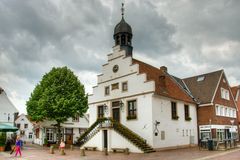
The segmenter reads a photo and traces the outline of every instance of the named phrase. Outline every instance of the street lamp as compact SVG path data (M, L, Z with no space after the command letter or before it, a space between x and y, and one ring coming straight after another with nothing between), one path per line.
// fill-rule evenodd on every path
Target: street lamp
M211 124L211 119L209 119L210 131L210 139L212 139L212 135Z
M124 109L124 104L122 100L121 99L119 103L121 111L125 110Z
M231 124L231 139L233 139L233 128L234 120L230 120Z
M103 108L105 113L107 114L108 112L108 107L105 103L103 106Z

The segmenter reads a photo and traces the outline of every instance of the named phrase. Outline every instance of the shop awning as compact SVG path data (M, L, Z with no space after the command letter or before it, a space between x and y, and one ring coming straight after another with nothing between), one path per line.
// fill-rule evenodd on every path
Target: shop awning
M14 132L18 130L18 128L10 125L4 124L0 124L0 132Z

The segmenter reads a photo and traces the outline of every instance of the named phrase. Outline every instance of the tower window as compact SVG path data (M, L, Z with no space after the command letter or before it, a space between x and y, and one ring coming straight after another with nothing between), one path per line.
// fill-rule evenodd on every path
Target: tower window
M126 43L125 37L126 39L125 35L122 35L121 38L121 44L123 45L127 44Z
M119 36L116 36L116 45L119 45L120 44L120 40Z

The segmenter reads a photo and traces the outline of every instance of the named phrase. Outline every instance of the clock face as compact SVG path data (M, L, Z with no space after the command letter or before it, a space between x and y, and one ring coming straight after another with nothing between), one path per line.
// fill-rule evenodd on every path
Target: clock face
M114 65L113 70L114 74L115 73L118 71L119 67L118 65Z

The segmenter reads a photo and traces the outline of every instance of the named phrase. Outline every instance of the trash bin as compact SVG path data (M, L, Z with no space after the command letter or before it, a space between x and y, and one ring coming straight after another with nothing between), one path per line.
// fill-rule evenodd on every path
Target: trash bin
M211 150L212 152L213 148L213 140L208 140L208 150Z

